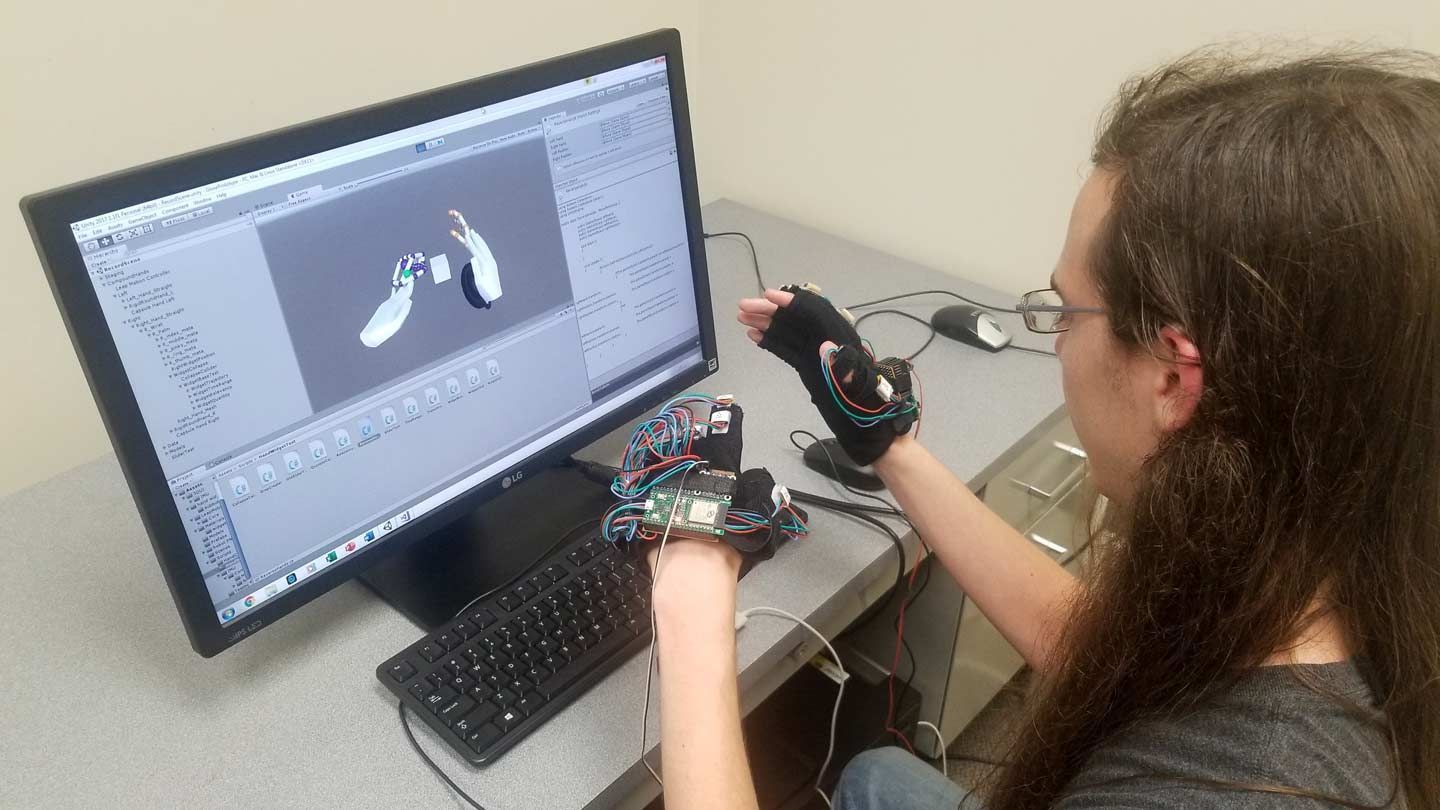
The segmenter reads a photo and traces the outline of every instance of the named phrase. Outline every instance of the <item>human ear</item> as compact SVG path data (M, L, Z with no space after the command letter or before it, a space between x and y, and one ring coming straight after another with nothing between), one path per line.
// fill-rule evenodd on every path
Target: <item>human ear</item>
M1157 364L1153 402L1156 427L1166 433L1182 428L1190 421L1203 392L1203 368L1199 351L1194 342L1178 328L1167 324L1160 330L1157 341L1156 360Z

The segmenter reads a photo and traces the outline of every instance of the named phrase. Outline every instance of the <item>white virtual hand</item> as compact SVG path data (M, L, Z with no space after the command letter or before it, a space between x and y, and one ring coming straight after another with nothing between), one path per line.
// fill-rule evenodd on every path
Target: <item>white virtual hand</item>
M396 334L407 318L412 306L411 300L414 286L413 278L407 278L392 290L390 297L378 307L360 334L360 339L365 346L372 348L378 347Z
M502 295L498 264L484 239L470 227L461 213L453 209L448 212L455 226L450 234L470 252L474 286L486 303L492 303Z

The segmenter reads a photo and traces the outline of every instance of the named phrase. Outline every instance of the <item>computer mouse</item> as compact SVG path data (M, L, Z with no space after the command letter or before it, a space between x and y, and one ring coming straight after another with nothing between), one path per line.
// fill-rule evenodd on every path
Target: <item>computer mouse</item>
M950 305L937 310L931 317L930 323L937 333L951 339L997 353L1012 342L1009 333L1004 330L992 314L980 308L968 305Z
M853 488L868 491L877 491L885 488L884 482L873 472L871 467L856 464L840 445L837 439L832 437L822 439L811 444L804 450L803 459L806 465L827 477L836 478L838 468L838 480Z

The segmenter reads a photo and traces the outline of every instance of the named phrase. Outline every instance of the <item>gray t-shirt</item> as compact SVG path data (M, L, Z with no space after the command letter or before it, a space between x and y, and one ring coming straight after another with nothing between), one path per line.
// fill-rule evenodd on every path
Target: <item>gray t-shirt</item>
M1185 716L1146 720L1095 752L1055 807L1067 810L1130 808L1298 809L1339 806L1304 798L1191 784L1180 779L1152 776L1158 774L1194 779L1302 789L1365 805L1403 808L1403 797L1397 791L1393 804L1387 805L1394 779L1387 736L1378 726L1348 714L1336 701L1307 687L1301 677L1368 708L1376 718L1373 694L1353 661L1332 664L1260 667L1244 676L1233 689ZM1129 775L1137 778L1101 783Z

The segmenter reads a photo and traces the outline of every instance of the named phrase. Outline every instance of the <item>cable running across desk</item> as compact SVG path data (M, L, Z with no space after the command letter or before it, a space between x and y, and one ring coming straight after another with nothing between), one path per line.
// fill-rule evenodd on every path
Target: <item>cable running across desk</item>
M753 241L747 234L737 231L723 231L725 232L708 233L704 233L703 238L709 239L726 236L737 236L744 239L749 246L752 257L752 261L759 292L763 296L766 286L761 274L760 265L758 259L758 255Z

